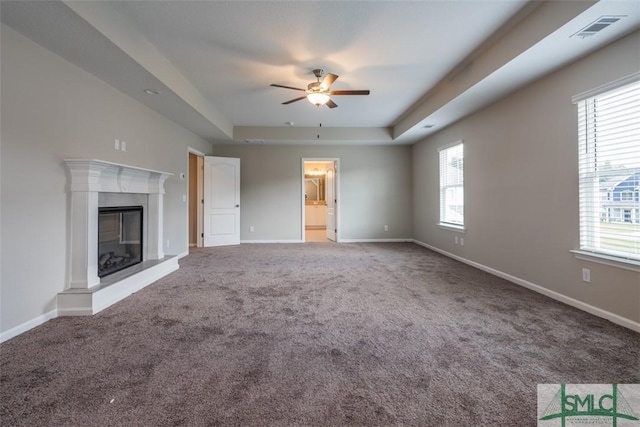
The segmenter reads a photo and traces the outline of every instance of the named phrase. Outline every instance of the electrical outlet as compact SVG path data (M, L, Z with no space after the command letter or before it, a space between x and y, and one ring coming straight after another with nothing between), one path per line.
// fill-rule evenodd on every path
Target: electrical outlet
M182 201L185 202L187 201L187 197L186 194L183 194L182 197Z
M121 144L121 151L126 151L126 141L122 140L120 144Z
M250 226L249 229L250 232L254 232L254 226Z
M170 245L170 241L168 238L166 242L166 247L169 247Z
M460 245L463 246L464 246L464 238L460 238Z
M388 231L388 225L384 225L384 231Z
M590 273L590 269L584 268L582 270L582 280L585 282L589 283L591 282Z
M118 139L116 139L114 140L115 144L114 146L115 150L120 150L120 140Z
M459 243L459 239L458 236L455 236L454 239L455 244L458 244Z

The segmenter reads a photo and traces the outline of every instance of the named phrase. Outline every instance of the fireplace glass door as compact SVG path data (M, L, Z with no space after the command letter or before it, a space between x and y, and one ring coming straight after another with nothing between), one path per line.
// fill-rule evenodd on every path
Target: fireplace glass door
M126 207L119 207L99 208L98 233L98 276L103 277L142 262L143 238L143 206L128 206Z

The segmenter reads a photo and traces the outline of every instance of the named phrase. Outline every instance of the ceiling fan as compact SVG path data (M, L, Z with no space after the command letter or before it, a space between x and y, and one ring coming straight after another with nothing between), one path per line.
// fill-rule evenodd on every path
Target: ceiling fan
M314 69L313 73L318 81L310 83L306 89L276 84L271 84L270 86L283 88L306 92L306 95L281 103L287 105L305 98L318 107L326 105L330 108L336 108L337 104L331 100L331 95L370 95L370 90L330 90L330 87L339 76L331 73L326 74L321 82L321 79L324 73L323 69Z

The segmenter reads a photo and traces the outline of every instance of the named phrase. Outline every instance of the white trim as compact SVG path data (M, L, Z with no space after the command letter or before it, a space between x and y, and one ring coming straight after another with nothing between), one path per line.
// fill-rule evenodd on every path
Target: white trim
M438 149L438 194L439 204L438 208L439 212L438 218L439 218L438 226L450 229L460 229L464 230L466 218L465 216L464 201L465 194L464 175L464 165L462 169L462 185L451 185L448 183L448 179L444 179L446 185L443 185L443 178L449 175L445 173L443 176L443 156L447 161L449 157L448 151L461 145L463 154L462 157L464 162L464 139L459 140ZM464 223L458 224L449 223L443 220L445 216L446 206L446 194L450 188L454 189L454 194L458 194L455 190L460 187L462 188L463 208L462 218Z
M465 140L461 139L454 142L446 144L437 148L438 153L439 152L457 145L464 144L464 141Z
M187 251L189 250L185 251L177 255L177 258L180 259L181 259L189 255L189 251Z
M304 243L304 241L300 239L292 239L288 240L241 240L240 244L251 244L255 243L260 244L267 243L265 244L274 243Z
M453 254L419 241L414 239L413 242L419 245L466 264L531 290L591 314L605 319L619 325L640 333L640 323L626 318L575 299L548 289L541 286L517 277Z
M569 250L578 259L614 267L632 271L640 272L640 262L599 253L580 250Z
M391 238L389 239L342 239L340 243L399 243L414 242L414 239L410 238Z
M640 72L636 72L629 75L613 81L575 95L571 98L571 102L575 104L586 99L594 97L601 94L635 82L640 80Z
M437 225L439 228L451 231L453 231L461 233L466 233L466 229L465 227L447 223L439 222Z
M205 157L205 154L196 149L195 149L191 147L186 147L188 148L188 152L201 157Z
M201 219L203 205L200 203L196 203L197 208L196 219L196 227L197 241L193 244L189 242L190 210L190 192L191 172L189 155L193 154L204 161L205 154L191 147L187 147L188 152L187 161L187 172L188 179L186 183L187 191L186 190L187 199L186 204L187 218L186 222L187 226L187 235L186 239L189 247L203 247L202 234L203 225ZM198 179L199 171L202 176L202 171L196 170L196 193L199 195L199 192L202 191L203 183ZM197 165L196 161L196 169L198 169Z
M106 285L100 285L87 289L68 289L58 294L58 316L93 315L124 299L130 295L153 283L174 271L179 270L178 257L172 256L161 260L147 261L132 267L128 270L139 268L141 270L134 273L122 272L123 278L116 277L114 282Z
M335 162L335 167L334 176L336 189L335 198L337 200L335 208L336 226L336 230L335 234L336 238L335 242L341 242L340 232L341 226L341 176L340 157L328 157L310 158L302 157L301 160L301 241L304 243L306 239L305 234L306 227L305 226L305 162Z
M92 309L86 308L66 308L66 309L60 311L60 316L68 317L77 316L91 316L95 314ZM91 302L87 303L85 301L81 301L81 304L91 304L89 303Z
M414 239L410 238L393 238L391 239L341 239L339 243L387 243L414 242ZM252 244L254 243L259 244L282 243L306 243L302 240L291 240L241 240L241 244Z
M44 323L54 318L58 317L57 309L55 309L21 324L8 330L4 332L0 333L0 343L7 341Z
M164 182L174 174L165 172L93 159L64 159L71 175L70 192L104 192L127 193L156 194L165 194Z

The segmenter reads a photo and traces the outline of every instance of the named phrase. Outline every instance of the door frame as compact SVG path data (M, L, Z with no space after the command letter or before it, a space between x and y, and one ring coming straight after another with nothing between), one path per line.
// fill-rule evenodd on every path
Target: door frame
M335 183L336 189L335 193L336 201L335 209L336 225L336 238L335 243L340 242L341 228L341 189L340 158L330 157L305 157L301 159L301 178L300 182L301 186L300 196L301 214L301 242L305 242L305 167L305 162L335 162Z
M197 199L203 200L204 194L203 186L204 184L204 172L203 170L205 154L193 148L188 147L187 164L189 167L189 154L195 155L198 159L196 174L197 191L196 189ZM197 203L196 224L197 239L196 240L196 247L203 248L204 213L204 206L202 202L199 203ZM187 183L187 230L187 247L189 247L189 239L190 201L189 180ZM188 166L189 174L193 172Z

